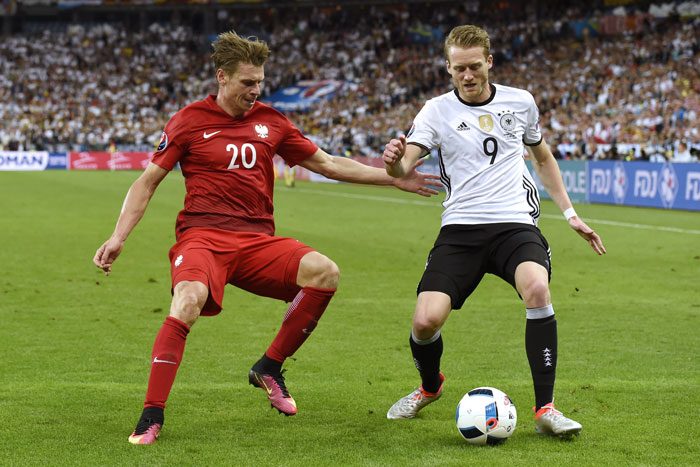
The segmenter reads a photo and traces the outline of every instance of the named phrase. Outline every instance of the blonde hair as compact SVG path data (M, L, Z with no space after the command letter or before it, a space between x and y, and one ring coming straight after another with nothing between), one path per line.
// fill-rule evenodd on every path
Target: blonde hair
M260 66L264 65L270 54L270 50L266 42L260 40L256 37L243 38L232 30L218 35L216 40L212 44L213 52L211 56L216 69L222 68L229 75L235 73L240 63L245 63Z
M485 59L490 55L490 39L488 33L483 29L474 25L461 25L452 29L445 41L444 46L444 52L447 59L449 62L449 49L451 46L455 46L463 48L467 48L479 46L483 48Z

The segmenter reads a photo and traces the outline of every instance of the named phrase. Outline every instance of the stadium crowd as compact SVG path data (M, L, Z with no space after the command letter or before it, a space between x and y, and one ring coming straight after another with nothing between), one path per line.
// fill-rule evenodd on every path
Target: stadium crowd
M234 29L242 34L259 36L269 42L273 53L267 67L263 100L276 90L304 79L339 79L347 83L333 98L304 111L287 112L291 119L329 153L378 156L387 139L410 128L411 119L427 99L450 90L442 49L444 33L456 24L484 24L493 39L494 68L490 71L493 82L528 89L537 97L546 138L560 158L624 158L689 161L695 159L700 148L699 116L700 110L700 17L656 17L643 11L626 13L639 21L625 32L606 36L585 25L600 24L609 12L566 6L538 10L533 6L517 17L506 10L480 10L478 1L451 3L256 10L243 13L222 11L217 18L217 30ZM116 22L107 24L60 25L46 30L11 35L0 43L0 130L0 149L103 150L114 144L120 150L147 150L154 146L167 119L181 107L216 90L208 49L211 36L196 35L190 27L153 23L146 31L134 32Z

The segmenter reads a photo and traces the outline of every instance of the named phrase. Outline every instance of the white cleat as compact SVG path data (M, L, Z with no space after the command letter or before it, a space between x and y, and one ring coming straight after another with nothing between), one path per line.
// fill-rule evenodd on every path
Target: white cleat
M535 429L537 433L567 438L577 435L581 432L582 428L581 424L573 420L566 417L562 413L555 409L553 403L549 403L539 409L535 415Z
M424 390L422 386L406 396L400 399L387 411L387 419L408 419L415 418L418 412L424 407L440 398L443 390L445 378L440 372L440 385L436 393L430 393Z

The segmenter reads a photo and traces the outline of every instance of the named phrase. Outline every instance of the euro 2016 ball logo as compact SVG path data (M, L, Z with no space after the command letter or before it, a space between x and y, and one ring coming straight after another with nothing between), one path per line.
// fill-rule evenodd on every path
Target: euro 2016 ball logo
M457 406L456 415L456 424L460 434L468 443L478 445L491 445L504 443L513 433L517 423L517 413L515 406L507 395L498 389L491 387L478 387L466 393Z
M660 180L659 193L662 204L666 208L670 208L673 206L678 189L678 180L674 170L672 164L666 163L660 173Z

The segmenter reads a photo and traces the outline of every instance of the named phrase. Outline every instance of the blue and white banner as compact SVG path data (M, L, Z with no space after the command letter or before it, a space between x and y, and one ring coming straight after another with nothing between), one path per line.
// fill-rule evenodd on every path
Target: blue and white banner
M645 162L598 161L588 163L589 201L593 203L602 203L700 211L700 164L692 163L665 163L661 164Z
M45 151L0 151L0 171L38 171L45 170L47 167L49 159L49 153Z
M558 164L565 187L570 198L574 203L587 202L587 198L586 161L557 160ZM540 179L533 167L532 162L528 160L526 163L538 189L541 199L551 199Z
M345 81L335 80L306 80L298 82L295 86L286 87L278 90L270 96L264 99L264 102L282 111L292 110L293 111L303 111L307 110L314 104L322 100L327 100L332 98L345 85Z
M49 153L48 163L46 169L54 170L59 169L66 170L68 167L68 153Z

